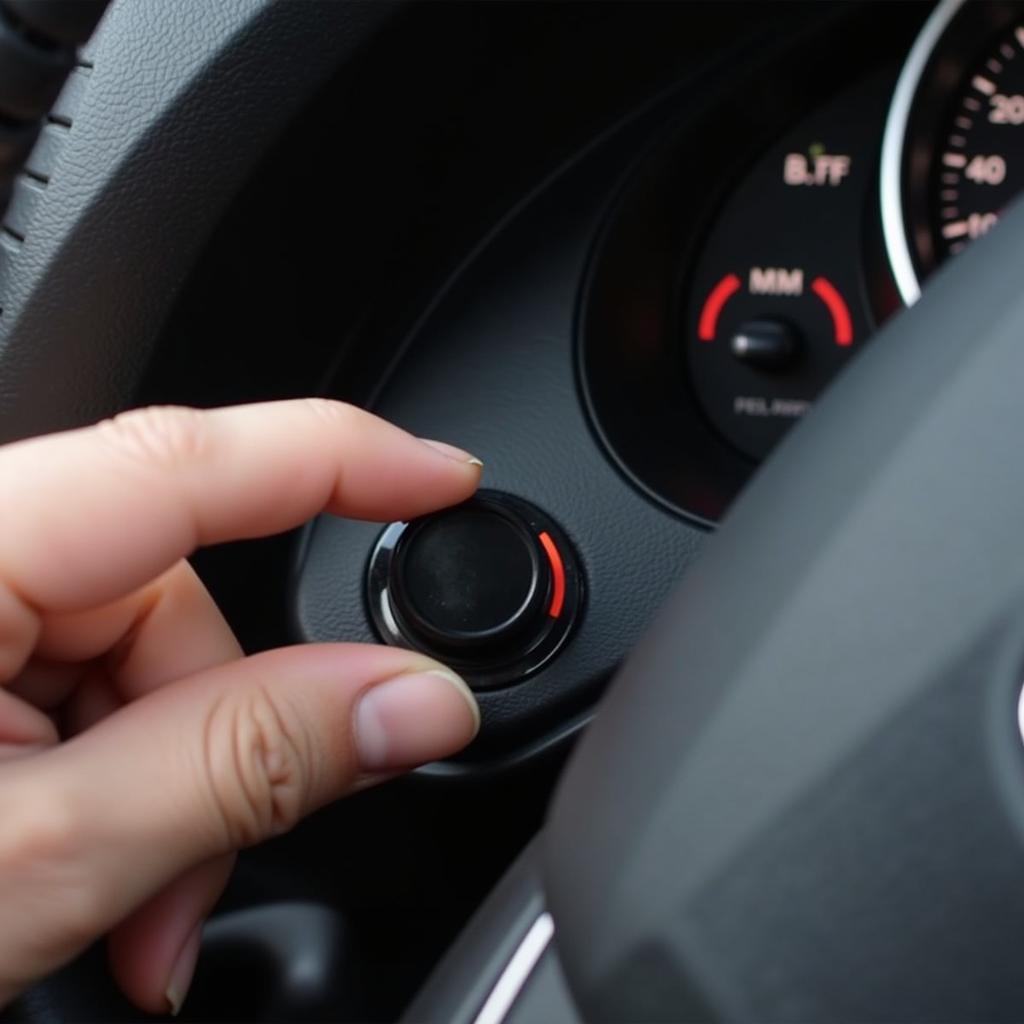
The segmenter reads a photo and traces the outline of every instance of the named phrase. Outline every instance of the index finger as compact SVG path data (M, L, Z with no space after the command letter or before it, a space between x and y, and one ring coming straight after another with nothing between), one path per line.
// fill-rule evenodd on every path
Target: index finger
M329 400L305 399L203 411L181 408L151 408L128 413L95 426L0 447L0 491L4 504L0 534L0 584L37 610L72 611L111 601L139 587L200 546L223 541L264 536L296 526L322 511L369 520L407 519L470 497L479 482L480 463L464 452L427 443L362 410Z

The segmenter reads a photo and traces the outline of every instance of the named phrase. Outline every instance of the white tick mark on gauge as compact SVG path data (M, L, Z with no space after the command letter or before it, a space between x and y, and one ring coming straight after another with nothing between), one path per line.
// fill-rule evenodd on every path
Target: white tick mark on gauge
M972 85L977 91L990 96L996 92L997 87L992 81L980 75L976 75L972 80Z
M943 162L945 166L956 168L964 168L967 163L967 157L963 154L948 152L943 155Z
M969 233L969 225L967 220L960 220L944 225L942 229L942 235L947 239L952 239L959 238Z
M1015 36L1020 46L1024 49L1024 26L1020 26L1015 29Z

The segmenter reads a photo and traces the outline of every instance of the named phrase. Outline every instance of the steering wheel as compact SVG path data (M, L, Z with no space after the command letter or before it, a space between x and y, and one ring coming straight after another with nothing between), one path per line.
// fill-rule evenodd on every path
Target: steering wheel
M1024 513L1019 437L1024 426L1024 301L1015 267L1024 239L1024 209L1017 208L991 237L939 274L918 305L894 319L759 472L613 684L562 780L546 826L410 1011L407 1019L494 1022L517 1020L1020 1020L1024 1014L1024 989L1017 954L1024 931L1024 751L1017 717L1024 671L1024 569L1016 554Z
M1017 209L991 234L939 273L918 305L894 319L762 468L614 683L566 772L544 831L483 908L409 1013L409 1020L500 1021L731 1019L1021 1020L1024 986L1016 953L1024 928L1024 757L1018 715L1024 666L1024 563L1015 555L1024 514L1019 438L1024 432L1024 300L1016 264L1024 243L1024 212ZM225 161L216 118L230 113L239 73L254 90L288 86L288 102L271 108L280 124L337 61L337 36L354 46L382 13L338 4L332 46L303 6L225 2L208 9L207 32L191 36L169 8L162 29L198 55L157 98L145 92L146 61L96 79L111 97L146 105L147 126L132 151L103 151L102 102L85 110L95 129L67 142L71 167L95 158L85 187L104 197L72 221L64 217L74 187L57 182L22 245L7 247L0 359L5 440L105 412L129 394L149 341L203 233L200 229L115 283L116 225L152 232L172 199L155 194L151 205L128 202L161 159L181 159L166 139L188 125L188 160L178 180L197 183L217 164L221 176L197 201L195 225L212 223L245 166L245 152ZM308 58L276 67L268 85L246 61L284 33ZM253 100L251 146L258 150L274 127ZM117 53L118 38L107 35L94 59ZM204 75L203 111L191 90ZM126 211L114 225L105 218L117 203ZM97 306L77 324L76 311L93 301Z

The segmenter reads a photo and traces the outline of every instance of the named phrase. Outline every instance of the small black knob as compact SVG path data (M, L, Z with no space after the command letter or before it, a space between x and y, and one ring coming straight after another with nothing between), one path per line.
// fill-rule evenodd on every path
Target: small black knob
M389 593L394 611L412 635L437 650L464 651L496 650L511 643L542 621L551 587L551 571L537 539L513 512L492 503L478 503L420 520L408 529L397 546L389 574Z
M756 368L767 370L779 370L787 368L795 362L801 348L799 334L790 324L780 320L753 320L742 324L730 339L730 350L737 359Z
M457 667L473 685L496 685L523 678L546 662L565 641L582 603L582 585L574 555L560 528L531 504L500 492L482 491L465 504L407 523L394 523L384 531L371 558L367 596L375 624L386 641L424 651Z

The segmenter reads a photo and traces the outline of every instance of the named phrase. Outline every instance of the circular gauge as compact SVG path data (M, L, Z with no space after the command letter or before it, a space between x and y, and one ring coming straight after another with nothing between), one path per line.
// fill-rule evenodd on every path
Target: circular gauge
M910 306L920 297L921 282L944 261L954 256L994 226L1008 203L1024 189L1024 3L966 3L962 0L942 0L928 20L909 55L894 93L884 136L881 166L881 202L884 239L891 267L903 302Z
M685 297L676 330L685 365L680 373L702 414L721 438L752 462L762 461L870 337L874 325L865 302L858 253L865 200L873 191L878 124L885 110L892 78L880 73L839 94L793 126L755 160L718 210L702 241L700 253L687 269Z

